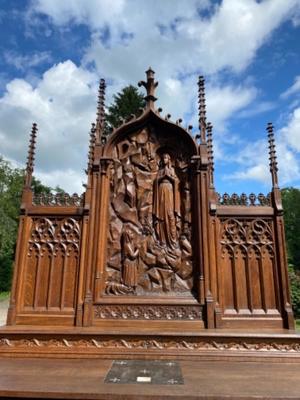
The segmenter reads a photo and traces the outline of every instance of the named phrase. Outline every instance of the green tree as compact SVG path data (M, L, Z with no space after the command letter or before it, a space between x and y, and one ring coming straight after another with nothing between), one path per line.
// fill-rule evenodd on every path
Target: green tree
M287 250L288 254L290 283L291 295L294 313L296 318L300 318L300 190L292 187L281 190L284 211L285 231Z
M120 92L113 96L113 103L108 107L108 111L106 115L106 120L108 127L118 127L120 124L122 119L128 119L132 113L136 115L140 114L140 109L145 106L145 102L143 94L141 94L135 86L130 85L123 88Z
M0 292L10 290L12 269L18 225L21 197L24 180L24 170L17 168L13 168L9 162L0 157ZM50 193L52 189L49 187L44 185L38 180L33 177L32 186L35 193Z
M300 275L299 271L296 271L294 267L291 265L289 265L289 273L290 283L291 297L293 308L294 314L296 318L300 318Z
M17 217L20 204L20 199L23 181L23 175L20 170L11 168L10 163L0 158L0 291L7 291L10 287L12 265L18 221Z
M281 190L284 210L285 231L288 254L289 263L291 263L296 269L300 271L300 190L292 187Z

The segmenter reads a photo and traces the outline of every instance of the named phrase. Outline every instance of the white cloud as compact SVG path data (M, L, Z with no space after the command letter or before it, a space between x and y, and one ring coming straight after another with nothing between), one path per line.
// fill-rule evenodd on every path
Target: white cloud
M260 102L256 102L253 106L243 110L244 111L239 112L237 116L240 118L247 118L272 110L277 107L277 104L274 102L267 101L264 101Z
M83 188L83 184L86 183L86 179L85 175L83 175L82 171L78 171L71 168L68 168L64 170L55 170L48 172L44 172L37 170L35 174L36 178L40 180L43 184L47 183L47 185L53 188L57 187L59 185L61 189L67 190L71 195L74 192L81 194L85 189ZM75 167L75 163L71 166Z
M290 184L300 179L299 159L300 145L300 108L297 108L290 116L288 124L276 133L276 147L279 172L279 182L282 187ZM240 170L232 174L227 175L225 179L233 179L241 181L249 180L253 180L264 184L270 186L271 182L271 177L269 171L269 165L267 145L267 136L265 140L258 140L243 146L238 154L236 154L231 158L241 165Z
M290 184L300 179L299 160L297 157L297 153L290 147L288 145L283 137L279 135L277 147L278 162L279 170L279 183L282 187Z
M100 1L94 0L71 0L63 2L59 0L36 0L32 2L31 13L42 13L50 16L55 24L62 26L69 23L86 24L94 34L92 44L87 53L87 60L95 60L99 71L114 78L130 79L137 76L136 72L142 70L151 63L163 72L163 77L174 77L178 72L191 73L201 70L207 74L217 72L226 67L238 72L246 68L255 56L256 52L282 22L293 17L300 7L298 0L267 0L259 2L254 0L224 0L220 5L204 0L190 0L188 6L180 0L155 0L151 1L131 0ZM126 64L120 68L120 60L126 60ZM130 34L130 39L124 40L124 35ZM105 42L103 38L104 29L107 33ZM204 10L209 10L208 14L200 14Z
M227 67L231 68L235 71L240 71L244 69L248 66L255 56L256 52L269 37L273 30L275 29L285 20L292 17L292 12L299 3L297 0L269 0L260 2L249 0L224 0L210 20L204 20L184 21L180 27L180 31L186 35L192 40L197 42L195 48L200 64L205 71L212 73Z
M31 6L33 12L46 14L51 17L53 21L56 25L64 25L73 22L77 24L88 24L93 30L109 23L116 17L121 18L123 11L124 13L125 0L112 0L114 1L106 0L91 0L87 1L81 0L70 0L66 1L56 0L33 0Z
M292 95L300 92L300 75L296 77L293 85L286 90L286 91L282 93L280 97L284 99L285 99L291 96Z
M82 67L77 67L72 61L65 61L54 66L45 72L42 78L35 87L23 79L14 79L7 85L5 94L0 100L0 135L3 139L1 151L6 157L19 162L25 162L28 139L31 125L33 121L38 123L39 130L37 144L37 176L41 178L45 184L52 186L59 185L71 192L81 190L81 185L85 178L83 172L86 165L88 141L88 131L90 122L95 121L96 103L96 76ZM252 101L256 94L256 89L249 87L217 86L211 83L207 86L207 100L209 111L208 116L214 123L215 128L221 130L227 119L237 110L242 108ZM193 76L182 81L178 79L168 79L160 84L162 96L158 99L160 104L166 105L166 112L171 110L175 112L174 120L182 115L181 112L193 112L194 125L197 126L197 84ZM114 85L109 85L108 104L113 93L121 88ZM217 156L219 151L218 138L216 138L215 150Z
M236 172L227 177L227 179L233 179L243 181L248 180L252 180L265 184L270 184L271 178L266 164L259 164L252 166L246 170Z
M300 152L300 107L294 110L290 116L287 126L281 129L281 133L285 140L295 151Z
M292 22L294 26L294 27L298 27L300 24L300 8L296 9L294 13L292 18Z
M251 103L255 99L257 92L254 87L244 87L240 85L236 87L232 85L223 86L209 85L207 87L207 93L206 97L207 101L207 116L209 121L212 121L213 125L219 130L224 130L225 124L227 119L238 111L243 109Z
M5 51L3 55L6 63L14 66L18 69L22 71L24 71L28 69L29 68L36 67L36 66L46 62L51 62L52 58L50 52L45 51L37 53L22 55L20 54L10 50L11 51Z
M269 170L268 157L268 152L256 152L254 149L248 162L248 166L243 165L244 168L232 174L227 175L225 179L234 179L240 181L247 181L247 180L259 182L267 187L271 187L271 175ZM279 176L279 183L281 187L288 185L300 178L299 164L296 155L284 142L279 142L276 147L277 149L278 164L279 170L278 174ZM258 147L254 144L253 149Z
M131 0L67 0L32 0L28 16L33 17L32 29L42 13L49 16L53 25L69 29L71 23L88 25L92 37L80 67L67 60L47 70L40 81L33 85L24 80L13 80L7 86L7 91L0 100L0 137L5 138L1 151L10 158L17 160L25 159L25 145L32 121L38 122L40 128L37 150L38 176L51 185L59 184L70 191L80 191L82 171L86 162L89 123L95 119L96 97L95 81L97 77L87 69L94 65L98 76L107 78L109 83L107 90L107 105L113 95L125 85L144 78L144 71L150 64L157 72L157 78L160 82L157 92L158 102L164 109L165 114L171 112L173 121L185 116L185 124L192 122L197 127L197 74L202 73L207 75L207 117L215 127L215 149L217 158L222 154L222 144L230 139L226 132L228 119L234 115L249 116L245 108L252 105L259 94L253 85L241 82L237 85L220 83L219 76L224 69L237 73L243 71L254 59L257 51L270 37L273 31L285 21L292 18L300 8L298 0L223 0L220 4L203 0L189 0L188 6L181 0L155 0L151 1ZM244 178L266 181L266 164L259 159L261 153L257 147L254 153L249 152L249 159L254 161L245 164ZM285 166L287 179L291 173L287 168L293 164L292 138L282 149L283 159L290 164ZM27 61L7 52L7 60L19 68ZM266 102L252 108L252 113L263 112L273 106ZM285 129L294 130L295 122ZM67 171L64 176L57 171Z
M44 178L43 183L51 185L59 185L71 192L82 191L82 182L85 178L83 172L87 162L88 140L88 132L91 122L95 120L97 91L97 80L95 75L77 66L69 60L54 66L46 71L35 88L24 80L16 79L8 83L6 92L0 100L0 134L4 139L1 144L1 153L11 159L25 162L27 146L31 124L37 121L39 129L37 141L36 164L37 175ZM61 171L60 175L57 171Z

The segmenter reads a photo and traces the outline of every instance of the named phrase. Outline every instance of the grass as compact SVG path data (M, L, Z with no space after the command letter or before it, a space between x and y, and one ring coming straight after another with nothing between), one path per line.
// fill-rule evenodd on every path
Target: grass
M299 319L297 320L296 321L296 330L300 331L300 319Z
M10 295L10 292L0 292L0 301L3 301L8 299Z

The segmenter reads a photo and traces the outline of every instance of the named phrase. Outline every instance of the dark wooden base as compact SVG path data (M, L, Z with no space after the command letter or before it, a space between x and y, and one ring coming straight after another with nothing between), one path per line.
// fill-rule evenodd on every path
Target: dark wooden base
M245 361L249 360L256 361L263 359L281 360L286 359L293 361L300 362L300 335L287 331L270 332L266 330L258 334L252 331L197 330L195 325L186 323L183 328L182 322L178 321L169 324L165 331L158 332L155 321L142 330L136 329L132 334L132 329L116 323L100 327L86 328L79 327L70 329L59 327L8 326L0 329L0 358L7 357L36 357L59 358L87 358L91 357L112 358L118 358L122 356L130 358L160 358L167 357L179 359L210 360L217 360L232 359Z
M276 363L269 361L258 362L216 361L193 361L181 360L180 364L184 381L183 385L120 384L108 384L103 382L112 364L112 360L98 359L80 359L73 360L37 358L32 359L26 358L0 359L0 398L80 399L123 400L162 400L181 399L186 400L207 399L211 400L222 399L299 399L300 387L300 362L294 363L286 362Z
M262 333L218 330L199 330L194 323L171 322L164 331L158 332L157 323L152 321L139 334L138 325L134 333L123 324L104 324L100 327L88 328L81 327L69 329L58 327L8 326L0 329L0 398L11 398L100 399L119 400L182 399L186 400L231 398L238 399L252 399L256 398L273 399L299 398L300 388L300 335L287 331L270 332L266 330ZM115 384L108 384L103 382L113 361L117 359L170 360L179 360L185 385Z

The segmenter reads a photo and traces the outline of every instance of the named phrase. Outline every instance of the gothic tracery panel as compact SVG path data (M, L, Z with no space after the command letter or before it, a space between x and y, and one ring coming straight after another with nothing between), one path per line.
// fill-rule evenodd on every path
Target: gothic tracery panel
M138 294L157 294L174 295L179 293L191 295L193 284L193 268L191 238L191 210L189 168L188 168L190 156L185 150L186 146L177 139L177 144L171 136L157 134L150 126L128 136L115 146L114 162L111 169L110 201L109 210L109 226L106 277L106 294L113 295Z
M70 311L74 310L78 268L78 259L80 236L80 227L78 221L73 218L57 219L59 218L35 218L31 229L25 272L25 288L24 305L25 309L34 309L61 310Z
M274 248L274 241L272 227L272 222L260 219L237 219L231 218L222 221L220 237L222 259L220 265L221 287L223 295L223 306L225 314L239 313L242 314L264 314L269 312L278 308L278 303L275 297L276 287Z

